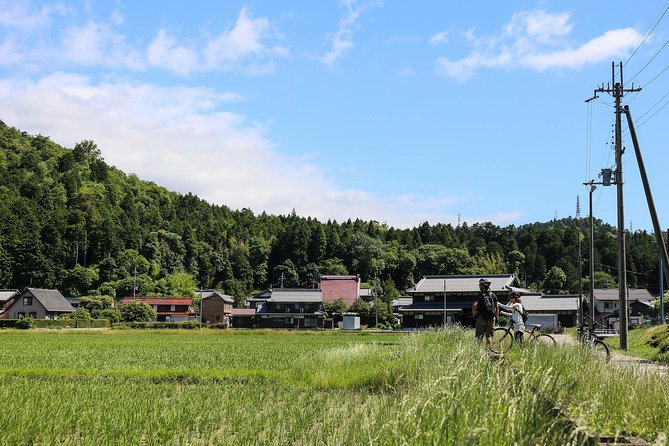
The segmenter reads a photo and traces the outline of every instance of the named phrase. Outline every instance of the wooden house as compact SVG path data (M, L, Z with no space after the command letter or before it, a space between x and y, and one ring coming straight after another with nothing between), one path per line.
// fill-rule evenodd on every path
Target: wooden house
M413 298L413 303L399 308L403 328L422 328L447 324L458 323L464 326L475 326L475 320L472 315L472 304L479 294L479 279L484 277L491 281L490 290L496 294L499 300L506 302L510 290L521 290L518 279L513 275L445 275L425 276L412 288L407 290L406 294Z

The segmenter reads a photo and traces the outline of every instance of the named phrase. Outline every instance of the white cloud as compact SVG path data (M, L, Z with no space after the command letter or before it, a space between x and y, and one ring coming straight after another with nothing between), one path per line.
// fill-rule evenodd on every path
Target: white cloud
M8 0L3 0L0 4L0 27L4 27L24 31L36 31L48 27L51 20L51 9L45 6L35 10L29 10L27 6L24 2L20 2Z
M329 68L333 68L337 61L342 57L350 50L354 47L353 35L354 36L353 28L359 17L363 9L357 5L355 0L343 0L339 4L346 8L346 15L339 21L338 30L331 39L329 51L320 57L320 62Z
M214 70L229 69L232 64L252 56L275 55L283 56L287 54L287 49L280 46L267 46L264 42L271 34L271 23L266 17L251 18L247 8L243 7L233 28L222 33L206 42L204 53L204 59L207 68Z
M198 64L197 55L192 49L177 44L175 39L169 35L167 31L161 29L148 46L147 51L148 63L154 67L164 68L183 76L187 75L196 69Z
M122 30L125 17L114 11L108 21L90 20L85 23L50 30L42 36L37 30L48 27L55 10L45 9L31 14L21 3L9 3L12 8L5 10L0 5L0 27L17 28L19 22L25 33L7 34L0 43L0 66L68 66L106 67L121 70L141 71L150 67L166 70L185 77L195 71L202 72L236 70L255 75L271 73L275 68L273 58L287 56L288 48L268 43L272 39L282 39L267 17L253 18L246 7L242 8L233 27L215 35L193 38L191 43L185 45L168 29L157 30L152 40L147 44L140 42L130 42Z
M448 33L447 31L443 31L430 36L429 41L430 44L434 45L445 42L448 40Z
M47 135L67 148L86 138L96 142L106 161L128 173L135 173L141 178L182 193L191 192L212 203L223 204L238 209L248 207L259 213L288 214L294 207L299 214L325 220L331 218L341 221L350 218L372 219L403 227L416 225L424 221L456 222L456 216L445 212L456 202L451 198L420 196L382 196L362 190L341 188L324 168L312 162L288 157L279 152L258 126L251 123L244 116L222 110L226 101L239 99L237 95L199 87L164 87L113 80L95 85L88 77L76 74L55 73L36 81L0 78L0 116L5 123L30 133Z
M458 59L439 57L434 64L437 73L463 82L476 75L481 68L492 68L515 69L519 67L525 67L540 71L549 68L576 68L625 55L640 42L642 37L638 31L628 28L611 30L583 44L575 46L567 39L574 26L568 22L571 16L567 13L552 13L540 10L515 13L510 22L503 26L500 32L493 35L478 37L473 29L463 33L463 37L473 48L469 55Z

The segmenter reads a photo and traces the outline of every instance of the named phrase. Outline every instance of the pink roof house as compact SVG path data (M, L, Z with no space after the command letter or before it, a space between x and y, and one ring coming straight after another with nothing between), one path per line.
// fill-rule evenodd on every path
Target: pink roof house
M349 307L359 298L360 288L360 277L357 275L322 275L320 278L320 288L322 292L323 302L332 302L338 299L342 298Z

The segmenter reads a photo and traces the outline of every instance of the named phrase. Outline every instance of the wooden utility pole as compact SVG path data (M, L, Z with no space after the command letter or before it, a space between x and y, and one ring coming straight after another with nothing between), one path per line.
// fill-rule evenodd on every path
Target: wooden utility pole
M624 151L622 144L621 113L623 112L621 102L625 93L641 91L641 88L633 88L625 89L623 79L623 64L619 61L619 81L616 83L616 64L612 61L612 81L610 85L600 87L594 91L596 97L597 93L607 93L613 95L615 102L615 159L616 163L615 182L617 189L617 199L618 259L618 278L619 300L620 350L628 350L628 333L629 309L626 270L626 258L624 218L623 179L623 169L622 156Z

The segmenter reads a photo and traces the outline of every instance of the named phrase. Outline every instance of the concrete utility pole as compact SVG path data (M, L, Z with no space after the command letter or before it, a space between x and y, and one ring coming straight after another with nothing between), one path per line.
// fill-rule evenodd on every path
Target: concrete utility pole
M590 276L589 285L589 294L590 322L587 324L594 330L595 311L594 288L594 231L593 208L592 194L596 189L596 185L602 185L603 183L591 181L582 184L589 186L589 278Z
M626 105L624 109L628 122L628 126L634 147L638 165L645 193L653 227L660 258L662 262L663 271L666 279L669 286L669 259L665 245L664 246L663 236L648 179L643 158L640 149L634 125L629 107Z
M618 257L618 272L619 306L620 344L621 350L628 350L628 330L629 312L626 267L625 230L624 226L623 169L622 156L624 151L622 144L621 116L622 112L621 100L625 93L641 91L641 88L633 88L625 89L623 79L623 64L619 61L619 82L616 82L616 64L612 61L612 81L610 85L600 87L594 91L594 98L599 93L607 93L613 95L615 102L615 159L616 163L615 182L617 189L617 201Z

